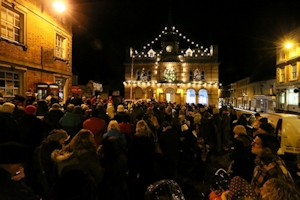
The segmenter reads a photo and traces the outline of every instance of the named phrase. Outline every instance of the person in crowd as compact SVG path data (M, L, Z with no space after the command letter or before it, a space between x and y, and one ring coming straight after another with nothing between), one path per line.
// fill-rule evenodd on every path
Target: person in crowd
M0 112L0 125L1 129L0 136L0 144L3 143L12 141L19 142L20 142L20 135L17 122L12 116L12 114L15 108L15 105L9 102L5 102L1 107Z
M99 105L98 103L97 108L99 111L99 118L104 120L108 124L110 120L110 118L106 113L106 111L104 105L100 104Z
M219 109L217 108L213 108L212 112L213 112L212 120L213 124L215 147L215 153L219 155L221 153L222 147L222 140L221 129L222 121L221 117L219 113Z
M0 144L0 199L12 199L37 200L41 199L33 192L31 188L26 185L22 180L25 177L23 164L25 163L28 157L28 150L26 146L19 143L13 142L9 142Z
M253 140L253 138L249 137L247 134L245 127L241 125L236 125L233 130L234 134L235 134L234 149L232 155L232 160L231 169L228 171L231 171L230 176L232 177L239 176L241 177L250 183L252 178L254 166L254 160L255 156L251 152L251 144Z
M130 185L133 191L131 191L131 196L135 199L143 199L143 194L147 187L154 179L154 138L152 133L146 122L143 120L139 120L136 126L136 131L133 139L132 144L129 149L129 173Z
M111 120L108 125L107 130L107 132L103 135L103 139L110 136L115 136L120 137L121 140L125 148L126 146L126 140L125 135L120 132L120 128L117 121L115 120Z
M237 119L233 121L233 127L236 125L243 125L246 129L247 125L247 122L248 124L246 117L243 113L242 111L238 110L236 112Z
M179 159L180 153L180 138L178 133L173 129L172 128L169 122L166 121L162 123L162 131L158 140L161 146L163 153L163 158L164 164L163 162L164 174L164 178L169 179L176 180L177 178L177 167Z
M41 142L40 146L36 148L33 157L33 164L36 176L36 184L37 182L36 189L38 194L44 199L49 198L49 193L50 189L53 185L57 179L58 177L57 173L56 173L54 161L51 159L51 155L54 150L57 149L62 150L65 146L65 141L69 141L70 137L67 133L67 132L61 129L54 129L49 133L48 137Z
M255 119L251 124L252 127L256 129L258 128L260 124L259 120L262 118L258 112L257 111L254 115Z
M26 114L25 109L25 107L21 106L15 105L14 112L13 110L12 116L17 122Z
M93 177L97 184L101 182L103 177L103 169L101 166L100 161L97 155L97 149L94 140L94 136L92 132L86 129L81 129L72 139L68 145L66 146L64 150L54 150L51 155L51 157L55 162L57 166L59 176L66 172L70 170L77 169L81 170Z
M74 137L77 132L81 129L82 125L81 119L79 118L77 114L74 113L74 108L75 108L74 104L69 104L66 109L66 112L62 118L60 119L59 123L58 128L64 129L71 137L72 138Z
M106 112L107 114L110 118L111 119L113 119L115 115L115 109L112 103L108 103L107 106Z
M102 144L102 142L103 134L107 132L107 124L104 120L99 118L99 111L98 109L94 109L92 112L92 116L91 118L84 121L83 124L83 128L86 129L90 130L94 135L94 137L95 143L97 147Z
M223 107L221 113L222 111L221 119L222 117L221 125L223 140L223 149L226 151L228 151L232 143L231 138L231 120L229 114L228 109L227 107Z
M268 134L266 133L272 134L274 133L274 129L270 123L262 123L261 125L260 123L258 130L257 128L257 133L260 134Z
M82 107L81 105L77 105L75 106L74 107L74 112L73 110L74 114L76 114L78 116L82 124L84 122L86 118L85 119L85 115L84 117L85 112Z
M51 129L57 129L59 121L63 116L64 114L61 108L61 107L58 103L55 103L51 105L53 106L49 109L49 111L48 118L51 125Z
M157 119L154 115L154 111L153 108L149 107L150 108L147 108L146 114L150 115L149 116L149 119L152 123L154 126L156 130L158 130L160 126Z
M115 136L109 136L103 139L102 151L104 156L101 163L105 169L103 181L100 187L99 199L108 200L129 200L129 195L128 188L126 180L126 173L128 170L128 164L127 159L125 155L125 149L123 144L119 137Z
M280 144L276 136L269 134L257 134L252 143L252 150L251 150L253 154L257 155L255 162L256 166L255 166L252 179L251 184L256 194L260 194L260 189L266 181L272 178L278 178L282 180L294 187L294 182L284 162L277 154Z
M124 106L120 104L119 106L118 104L117 111L117 112L115 116L114 115L114 120L115 120L120 124L122 121L124 114L125 116L125 111Z
M132 110L132 111L130 115L131 119L131 123L136 124L139 120L140 119L141 119L144 113L144 112L141 108L136 102L134 105L133 103Z
M172 106L170 105L169 104L165 110L165 115L166 113L165 117L166 115L165 120L165 121L169 121L167 122L171 123L173 118ZM160 122L159 124L161 124Z
M120 132L125 135L127 147L130 147L133 140L134 135L135 131L135 129L134 124L130 123L130 118L129 114L124 114L122 120L121 124L120 122L119 124Z
M160 104L157 111L155 112L155 116L157 119L159 124L163 124L161 123L164 122L166 119L166 114L167 116L165 109L166 109L164 105L165 104Z

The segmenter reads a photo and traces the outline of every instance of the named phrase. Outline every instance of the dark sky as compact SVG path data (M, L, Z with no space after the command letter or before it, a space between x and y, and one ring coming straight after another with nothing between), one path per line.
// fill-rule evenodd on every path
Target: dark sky
M220 82L225 85L248 76L259 77L259 75L270 76L275 76L275 41L281 38L284 34L300 26L300 1L285 0L281 1L274 0L250 1L241 1L183 0L74 0L71 6L73 21L73 71L79 75L79 84L86 84L89 79L104 83L122 82L124 78L124 65L126 49L130 47L141 48L160 34L163 29L167 26L169 7L171 7L173 25L181 32L200 45L207 45L214 44L219 46L220 76Z

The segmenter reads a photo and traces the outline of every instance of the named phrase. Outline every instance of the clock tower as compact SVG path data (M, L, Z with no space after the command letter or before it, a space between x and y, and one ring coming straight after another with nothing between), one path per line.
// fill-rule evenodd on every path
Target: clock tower
M177 57L179 52L179 48L178 35L176 31L174 26L172 25L171 12L169 12L168 23L168 25L162 36L161 44L162 50L162 59L168 57L172 56L176 56Z

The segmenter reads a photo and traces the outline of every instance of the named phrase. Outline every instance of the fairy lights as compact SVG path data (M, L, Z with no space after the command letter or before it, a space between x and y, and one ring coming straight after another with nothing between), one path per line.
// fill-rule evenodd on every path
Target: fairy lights
M164 27L164 29L160 34L151 41L144 45L142 50L136 50L132 53L137 57L139 58L144 57L142 58L149 57L160 57L162 53L161 49L157 50L154 50L156 52L155 55L149 53L150 50L153 50L153 47L161 46L160 45L160 41L163 36L167 34L171 31L174 35L174 33L178 35L179 36L180 44L185 44L183 45L188 47L182 49L181 48L179 52L185 56L192 57L207 57L212 55L212 51L209 47L205 48L196 43L189 38L185 35L184 35L174 26L169 29L167 28L169 27ZM194 49L192 53L188 53L186 52L190 49Z

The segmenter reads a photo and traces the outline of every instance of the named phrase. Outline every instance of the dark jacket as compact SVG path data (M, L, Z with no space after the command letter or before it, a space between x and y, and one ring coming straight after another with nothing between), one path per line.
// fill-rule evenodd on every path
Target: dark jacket
M56 129L60 120L64 115L63 111L59 109L50 109L48 116L49 121L51 124L52 129Z
M64 129L71 137L71 138L75 136L77 133L82 127L82 123L80 119L77 114L70 112L66 112L64 116L60 119L58 127Z
M0 168L0 199L7 200L15 200L19 199L26 200L39 200L40 198L36 195L33 192L24 182L20 181L15 181L11 179L11 175L5 170Z
M7 142L12 141L20 142L20 136L18 128L18 124L16 120L13 118L11 114L7 113L0 113L0 125L1 129L0 138L0 144L3 143Z

